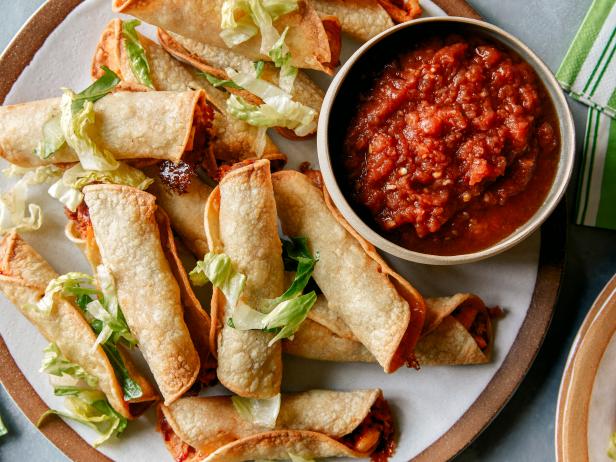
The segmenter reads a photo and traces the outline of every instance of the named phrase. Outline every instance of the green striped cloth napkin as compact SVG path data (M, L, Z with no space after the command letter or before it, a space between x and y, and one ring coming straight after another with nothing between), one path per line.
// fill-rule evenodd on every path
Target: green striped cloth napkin
M616 49L616 0L594 0L576 35L574 40L557 72L556 76L563 88L575 99L589 106L581 164L576 207L576 224L616 229L616 119Z

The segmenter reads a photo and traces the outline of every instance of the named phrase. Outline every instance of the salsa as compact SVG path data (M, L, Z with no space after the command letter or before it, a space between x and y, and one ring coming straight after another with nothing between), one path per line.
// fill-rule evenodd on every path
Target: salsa
M554 108L541 83L532 68L512 51L481 37L451 35L420 41L409 51L390 61L361 96L346 133L342 166L351 200L370 216L385 236L409 249L432 254L450 255L474 252L501 240L527 221L541 205L552 184L558 162L559 134Z

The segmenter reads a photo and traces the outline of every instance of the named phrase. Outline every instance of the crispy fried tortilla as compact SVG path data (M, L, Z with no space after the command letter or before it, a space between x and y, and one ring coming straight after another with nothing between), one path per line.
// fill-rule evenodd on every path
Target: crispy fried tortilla
M238 271L246 276L246 283L241 299L250 306L258 306L259 301L266 298L275 298L284 292L284 270L282 258L282 248L277 229L277 214L272 187L269 160L260 160L229 172L211 194L206 205L205 226L210 252L227 254ZM256 398L267 398L279 393L282 370L280 341L269 348L268 344L274 334L254 330L240 331L229 326L227 320L232 314L221 291L215 288L211 306L212 322L211 348L217 350L218 364L217 372L219 381L229 389L240 396Z
M458 294L448 297L426 298L426 320L421 337L415 347L415 354L420 365L453 365L482 364L490 361L494 339L492 327L488 310L480 298L472 294ZM344 362L376 362L374 358L359 341L337 313L327 305L327 301L321 295L318 300L292 341L287 339L283 344L284 352L311 359Z
M205 2L198 0L114 0L113 7L115 12L128 14L170 31L178 33L197 41L222 48L227 47L220 37L221 9L224 0L212 0ZM292 65L299 68L315 69L331 74L338 61L338 56L332 54L340 40L340 36L328 35L321 20L309 1L298 0L298 9L279 18L274 24L280 33L288 26L289 30L285 40L292 57ZM270 61L270 56L260 54L261 35L257 34L249 40L235 47L234 51L253 61L263 60Z
M232 68L240 72L254 72L254 63L248 58L231 50L199 42L191 39L162 29L158 29L158 39L165 50L178 59L189 64L200 71L214 76L223 80L228 79L228 75L225 69ZM313 109L319 113L322 105L324 94L323 90L311 80L306 73L300 71L297 75L291 94L294 100ZM266 63L260 78L278 86L279 71L272 63ZM246 90L227 87L228 92L237 94L253 104L261 104L263 100ZM280 133L291 138L295 137L290 130L279 128Z
M202 134L204 130L208 130L209 121L204 118L208 111L204 91L164 92L122 92L109 94L94 104L96 121L89 134L100 148L109 150L118 160L139 159L152 159L178 162L190 153L198 153L206 139ZM24 167L32 167L49 164L77 162L78 158L74 152L66 143L48 159L41 159L34 154L34 149L43 136L43 127L48 120L60 115L59 98L56 98L0 107L0 156L11 163Z
M140 386L143 393L137 400L125 401L122 387L106 354L100 345L93 350L97 337L79 309L68 299L61 296L56 296L56 302L52 311L48 315L39 311L34 306L43 296L48 283L59 276L43 258L16 233L4 235L0 243L0 290L42 334L49 341L55 343L67 359L82 366L88 373L98 378L98 386L116 412L127 418L132 419L144 412L150 404L158 399L156 392L146 379L138 372L128 356L122 355L124 362L132 377Z
M294 394L283 394L280 411L274 429L269 430L242 419L235 409L229 396L184 398L169 406L160 406L159 426L169 450L176 458L183 454L187 461L205 460L210 461L241 461L257 459L288 459L290 453L310 458L345 456L350 457L366 457L377 454L390 455L394 448L392 415L379 389L346 392L315 390Z
M162 47L139 33L139 40L145 51L150 69L150 76L156 90L163 91L184 91L192 89L204 89L208 103L215 108L213 123L214 133L212 140L214 156L221 161L231 163L250 158L256 158L255 146L258 129L240 120L230 117L226 111L226 101L228 93L213 87L204 78L197 75L194 69L179 62L171 57ZM121 19L114 19L107 26L100 38L92 63L92 77L96 79L102 76L101 66L106 66L115 72L129 86L124 88L145 91L150 89L139 83L132 70L124 45ZM267 137L262 157L278 163L280 169L286 162L286 156L280 153L271 138Z
M425 305L422 297L409 283L391 269L381 258L373 247L355 233L335 209L324 193L312 183L308 177L296 171L282 171L272 175L275 198L284 233L290 236L307 237L311 253L319 252L320 258L315 266L313 277L327 299L330 307L339 315L355 336L379 362L386 372L393 372L404 364L415 365L413 350L421 332L424 320Z
M312 0L314 6L321 17L328 16L338 17L343 32L360 41L367 41L398 23L409 21L421 15L421 9L417 0L396 1L380 0Z
M138 340L139 346L167 404L176 400L190 388L198 377L201 369L201 362L187 326L181 296L186 287L181 287L174 273L181 269L178 264L168 260L165 249L172 241L167 233L161 233L157 219L157 208L154 195L130 187L100 184L87 186L83 190L93 232L102 262L115 278L119 300L129 327ZM186 309L191 306L184 302Z

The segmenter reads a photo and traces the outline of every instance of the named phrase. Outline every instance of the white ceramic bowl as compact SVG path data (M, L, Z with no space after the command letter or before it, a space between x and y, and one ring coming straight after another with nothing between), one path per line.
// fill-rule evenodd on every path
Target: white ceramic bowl
M365 44L353 54L338 72L326 93L320 115L317 142L319 162L326 186L335 204L345 218L357 232L378 248L397 257L414 262L437 265L448 265L473 262L496 255L518 244L539 228L555 208L563 196L572 173L575 150L575 135L572 117L563 92L548 67L521 41L498 27L482 21L458 17L434 17L421 19L398 25L380 34ZM529 220L504 239L480 251L460 255L444 256L421 253L407 249L387 239L372 228L361 219L342 193L335 175L331 157L333 151L339 152L338 148L330 150L333 137L344 137L345 126L337 117L332 117L332 112L348 109L336 108L337 98L344 85L354 85L353 79L358 68L370 65L371 60L377 61L374 50L376 45L383 46L383 42L390 43L394 50L406 51L402 40L418 32L427 35L456 32L482 35L514 51L532 67L542 82L554 106L559 124L560 140L560 158L553 183L542 205Z

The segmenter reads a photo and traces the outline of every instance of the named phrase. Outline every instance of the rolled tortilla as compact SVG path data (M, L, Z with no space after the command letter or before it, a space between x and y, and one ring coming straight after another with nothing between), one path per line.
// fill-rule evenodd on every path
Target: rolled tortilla
M257 133L258 129L240 120L230 117L226 111L227 92L218 89L209 84L206 79L197 75L192 68L181 63L171 57L162 47L143 35L138 34L139 40L145 51L154 88L159 91L182 91L198 89L205 90L208 102L215 108L213 123L214 133L211 142L216 159L230 163L257 157L255 150ZM115 72L129 88L146 92L149 88L139 83L132 70L124 45L121 18L110 21L101 36L93 59L91 72L94 79L102 77L102 66L106 66ZM262 156L278 163L280 168L286 163L286 156L280 152L270 137L266 137L265 146Z
M277 207L284 234L295 237L299 236L306 237L312 253L319 252L320 258L314 267L313 277L327 299L330 307L336 311L355 336L375 357L387 373L393 372L404 364L415 365L413 349L420 335L424 320L425 305L422 297L409 283L391 269L381 258L373 247L355 233L335 209L325 194L312 183L308 177L298 172L289 170L275 173L272 177Z
M493 330L488 310L480 298L474 294L461 293L448 297L426 298L426 319L422 335L414 349L420 366L485 364L490 361L494 340ZM328 306L326 300L320 298L317 302L293 339L285 341L283 349L286 353L312 359L345 362L377 362L374 358L357 339L337 313Z
M96 121L90 134L98 146L111 152L117 160L138 159L154 159L178 162L190 153L198 154L207 138L201 135L208 129L206 97L204 91L185 91L181 92L117 92L104 97L94 104ZM43 136L43 126L50 119L60 115L59 98L54 98L20 104L0 107L0 156L11 163L24 167L32 167L50 164L76 162L78 158L74 152L66 143L53 155L47 159L41 159L34 154L34 149Z
M180 289L161 242L161 235L156 217L157 208L154 195L130 187L101 184L84 187L84 201L88 208L94 236L103 263L115 278L119 300L128 324L139 343L140 348L152 372L166 403L170 403L177 399L193 385L200 372L200 360L185 322Z
M139 399L125 401L122 387L106 354L100 345L94 348L97 337L79 309L69 300L61 296L56 296L53 310L48 315L39 311L34 306L43 296L48 283L59 276L43 258L16 233L11 233L4 236L0 243L0 290L42 334L49 341L55 343L67 359L81 366L90 374L98 378L98 386L116 412L129 419L136 417L145 411L157 398L156 392L146 379L138 372L128 356L122 355L124 362L132 377L140 386L143 393Z
M210 252L227 254L237 270L246 276L246 283L241 299L250 306L257 306L260 300L280 296L284 290L284 270L282 258L282 246L277 229L277 214L272 187L269 160L260 160L227 173L209 197L205 213L205 226ZM215 287L211 307L212 325L211 348L217 350L218 363L217 376L223 385L240 396L255 398L267 398L279 394L282 371L281 348L279 341L269 348L268 344L275 334L258 331L240 331L229 326L227 320L231 315L222 292Z
M159 425L168 448L175 457L183 453L188 461L198 460L217 461L240 461L258 459L288 459L290 453L310 458L345 456L350 457L367 457L379 454L390 455L394 448L393 437L394 429L390 410L379 389L346 392L318 390L282 395L280 411L274 429L269 430L242 419L235 409L229 396L184 398L169 406L160 406Z
M232 68L239 72L254 72L254 63L248 58L231 50L199 42L175 33L169 32L158 28L158 39L164 49L176 58L189 64L200 71L210 74L222 80L228 79L227 68ZM296 101L313 109L319 113L323 102L324 94L323 90L311 80L306 73L299 71L295 80L291 94L292 98ZM272 63L265 63L262 74L260 78L276 85L279 83L279 71ZM253 94L245 90L226 87L227 92L241 96L253 104L261 104L262 100ZM276 128L280 133L291 138L295 137L291 131L283 128Z
M172 226L183 242L195 256L200 259L208 252L207 240L203 223L205 204L213 188L199 179L194 179L188 187L185 193L177 193L164 184L158 175L155 167L146 168L146 174L155 180L147 191L156 196L158 205L167 212Z
M311 0L320 16L334 16L338 18L343 32L360 41L367 41L396 24L411 20L421 15L421 8L417 0Z
M128 14L170 31L182 34L191 39L223 48L228 48L220 37L221 11L223 0L212 0L205 2L201 0L114 0L113 7L115 12ZM337 65L338 57L331 52L338 46L340 39L339 34L329 34L321 20L309 1L298 0L298 9L281 17L275 21L275 26L280 33L288 26L289 30L285 40L292 57L292 65L299 68L315 69L333 74L333 67ZM270 57L260 53L261 35L257 33L255 37L235 47L234 51L254 61L262 60L271 61Z

